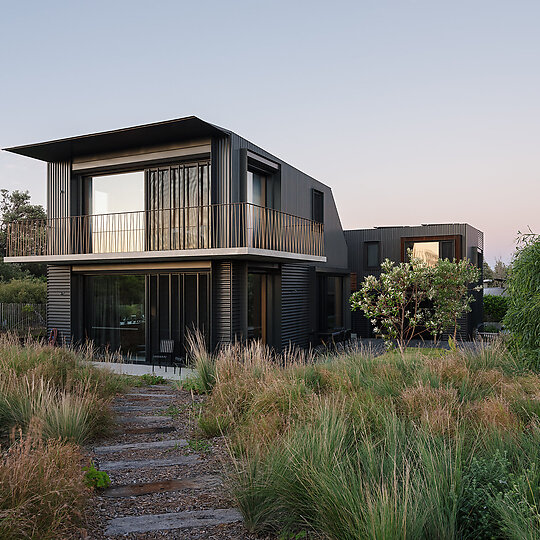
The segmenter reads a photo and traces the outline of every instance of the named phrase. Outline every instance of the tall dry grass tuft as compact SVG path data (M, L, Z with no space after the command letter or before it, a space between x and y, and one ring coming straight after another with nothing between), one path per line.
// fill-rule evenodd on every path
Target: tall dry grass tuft
M34 420L38 421L44 437L63 439L82 444L98 434L102 434L111 423L111 415L107 401L99 398L93 386L89 382L72 384L70 391L56 388L54 384L42 377L38 378L33 374L16 377L12 371L5 379L0 379L0 430L7 432L14 426L26 431Z
M77 446L52 439L45 442L32 427L29 434L14 441L0 459L0 538L31 538L49 540L68 537L74 530L81 519L89 489L85 486L82 468L82 457Z
M226 432L237 471L234 477L235 494L247 524L252 530L292 536L304 530L328 539L471 538L470 531L486 531L489 537L502 538L514 521L521 531L530 526L535 532L533 515L540 515L540 475L533 472L540 469L540 376L527 370L501 343L466 351L409 351L403 356L389 353L376 357L368 351L354 350L315 357L292 350L287 357L278 357L259 343L229 345L214 355L215 383L200 419L200 427L210 436ZM502 486L510 486L525 474L530 485L529 496L523 490L512 494L516 511L503 513L496 503ZM496 454L505 457L509 466L503 478L493 467L481 468Z

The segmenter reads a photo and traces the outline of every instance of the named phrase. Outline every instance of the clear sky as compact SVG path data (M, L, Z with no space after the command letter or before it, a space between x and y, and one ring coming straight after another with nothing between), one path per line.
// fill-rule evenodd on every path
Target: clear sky
M486 260L510 260L517 231L529 228L540 233L540 8L539 0L379 0L346 2L282 1L68 1L17 2L0 0L0 148L179 117L193 114L237 132L332 187L344 228L466 221L485 232ZM0 188L28 189L36 202L45 203L45 166L40 162L2 152L0 156Z

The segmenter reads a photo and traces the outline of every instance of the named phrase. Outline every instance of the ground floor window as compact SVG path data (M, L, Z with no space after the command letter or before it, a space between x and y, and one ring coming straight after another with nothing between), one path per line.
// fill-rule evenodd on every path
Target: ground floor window
M208 344L210 339L210 274L206 272L187 273L106 275L85 275L82 296L85 318L85 338L92 340L97 348L107 348L111 351L117 351L133 360L142 361L151 361L154 355L162 353L164 341L173 341L173 349L171 360L185 357L187 344L186 340L188 332L200 331Z
M321 275L317 276L318 290L318 319L319 333L332 332L343 329L343 276Z

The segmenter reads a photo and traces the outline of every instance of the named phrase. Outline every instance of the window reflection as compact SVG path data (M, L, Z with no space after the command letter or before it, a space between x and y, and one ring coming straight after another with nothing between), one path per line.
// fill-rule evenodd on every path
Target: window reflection
M144 230L145 226L144 205L144 171L91 177L91 207L92 253L98 253L140 251L144 251Z
M412 253L413 257L423 260L430 266L435 266L439 259L439 242L416 242L413 244Z

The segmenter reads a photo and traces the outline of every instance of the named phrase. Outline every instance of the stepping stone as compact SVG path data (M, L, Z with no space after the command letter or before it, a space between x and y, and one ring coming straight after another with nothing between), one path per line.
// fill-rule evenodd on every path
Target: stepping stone
M184 439L177 439L175 440L167 440L151 442L139 442L116 445L95 447L93 452L100 454L100 453L121 452L127 450L161 449L176 447L183 447L187 446L187 441Z
M157 397L164 398L172 398L176 397L175 394L155 393L128 393L123 395L133 397L151 398L155 398Z
M140 434L161 434L170 433L176 431L176 428L173 426L166 426L162 427L152 427L130 428L124 428L121 433L127 434L131 434L135 435Z
M170 416L124 416L122 417L117 417L117 422L124 423L141 423L145 424L158 423L170 423Z
M105 532L106 535L116 535L134 533L141 533L162 530L169 530L196 527L207 527L237 522L243 520L240 512L235 509L214 509L210 510L188 511L181 512L151 515L135 516L128 516L111 520Z
M150 468L171 466L192 464L198 461L199 457L198 455L192 454L193 455L182 456L166 459L154 459L132 460L106 461L99 463L99 470L108 471L114 471L128 469L141 469Z
M150 494L155 493L172 492L187 489L200 489L216 485L221 481L219 477L209 475L183 479L177 479L158 482L131 484L121 485L108 488L101 493L108 497L130 497Z
M159 407L155 406L141 405L115 405L111 408L116 412L155 412Z

